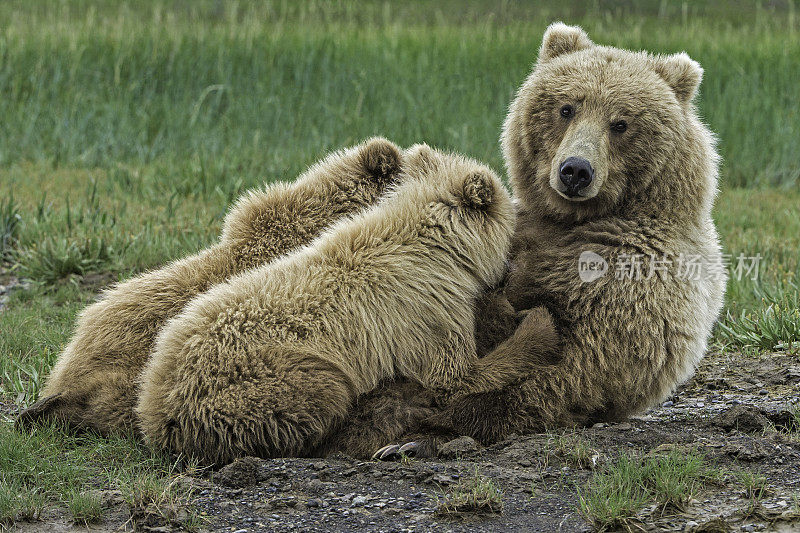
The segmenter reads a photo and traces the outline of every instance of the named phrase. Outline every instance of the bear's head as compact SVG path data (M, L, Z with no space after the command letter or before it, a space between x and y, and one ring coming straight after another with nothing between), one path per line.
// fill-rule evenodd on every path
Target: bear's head
M516 94L503 128L502 143L513 187L523 212L565 223L575 223L611 214L634 217L639 215L697 219L709 213L715 192L718 160L712 134L699 120L692 102L702 77L702 68L685 53L661 56L595 45L581 28L557 23L547 29L533 71Z
M433 149L424 144L418 144L405 151L401 189L414 189L409 199L418 205L426 205L422 223L430 235L440 239L439 248L448 250L471 272L485 283L492 285L498 282L505 270L505 264L515 223L515 214L510 195L496 174L486 166L466 157Z

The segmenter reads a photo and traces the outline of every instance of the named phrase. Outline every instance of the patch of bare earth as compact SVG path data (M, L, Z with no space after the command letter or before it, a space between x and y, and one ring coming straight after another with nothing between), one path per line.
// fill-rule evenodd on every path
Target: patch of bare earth
M201 529L215 531L508 531L590 531L594 528L579 512L578 487L584 488L595 472L624 454L645 457L678 449L693 450L704 456L708 465L725 474L717 482L707 482L682 511L646 506L635 516L633 531L798 531L800 522L795 511L800 490L800 433L790 409L800 406L800 361L794 356L777 353L756 358L739 355L709 354L694 378L661 407L620 424L598 424L594 427L562 433L518 436L485 448L464 437L446 445L440 459L379 462L355 460L340 454L324 459L243 459L216 472L192 479L195 511L207 519ZM446 495L477 474L501 490L502 512L459 513L451 518L436 512ZM764 489L757 500L734 480L736 471L765 477ZM131 528L131 522L113 506L105 522L92 526L92 531ZM19 531L42 531L45 524L62 531L76 531L62 518L45 518L45 522L18 524ZM169 531L178 526L156 522L140 524L140 530Z

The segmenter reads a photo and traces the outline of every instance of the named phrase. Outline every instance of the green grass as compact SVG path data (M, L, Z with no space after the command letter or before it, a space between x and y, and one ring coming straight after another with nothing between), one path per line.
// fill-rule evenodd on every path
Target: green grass
M731 272L726 295L726 308L716 334L716 340L735 348L772 351L777 346L789 351L800 342L800 317L798 313L800 273L800 193L796 190L754 189L731 188L723 190L716 205L715 216L725 251L732 256L732 266L734 270L740 253L746 256L761 255L757 279Z
M718 479L719 473L707 464L701 454L672 449L667 455L641 458L623 455L593 476L586 486L578 491L580 513L601 531L630 527L635 523L637 513L647 506L655 504L660 513L678 512L684 509L688 501L699 492L708 481Z
M46 284L54 284L72 274L83 275L89 272L101 270L107 265L113 252L102 238L87 238L81 241L77 241L66 238L47 238L40 243L31 247L21 261L22 268L20 274L30 280Z
M203 525L204 521L187 502L192 494L191 487L187 488L182 482L185 478L179 475L173 466L167 471L140 471L131 476L123 477L119 483L123 499L130 509L134 522L140 522L146 524L168 524L177 525L184 530L193 531ZM188 474L196 473L190 465L187 469Z
M21 217L19 213L19 208L12 193L0 201L0 263L11 260L16 247L19 231L19 224Z
M800 171L800 117L795 96L800 41L794 3L772 10L742 3L726 9L711 2L592 3L548 1L525 5L509 2L416 2L401 6L380 2L214 2L94 2L66 0L51 5L7 0L0 8L3 37L0 41L0 116L4 116L0 148L0 166L32 162L104 170L123 182L148 165L159 177L141 188L146 199L164 201L176 190L207 196L216 186L241 180L248 187L265 178L290 177L321 152L379 132L404 145L423 140L474 155L498 168L503 166L497 140L507 104L535 58L543 30L553 19L582 24L598 43L662 52L687 51L707 69L699 100L701 112L719 135L726 182L732 185L796 184Z
M75 522L86 524L100 522L102 515L102 501L101 496L94 492L89 491L85 492L75 491L68 495L67 502L67 507Z
M739 484L743 486L745 497L758 502L768 495L769 491L766 477L746 470L743 470L736 473L735 477Z
M547 458L553 455L563 458L565 463L575 468L582 469L593 469L599 456L596 450L592 447L592 443L580 434L573 431L565 431L562 433L555 433L550 436L544 446L544 457Z
M451 486L438 501L435 513L441 516L456 517L474 514L498 514L503 512L503 493L498 484L493 480L480 474L477 467L472 475Z
M103 507L100 489L120 490L134 520L146 512L157 513L163 524L194 520L191 509L187 507L188 490L176 483L177 475L175 465L162 455L147 449L136 440L121 435L104 438L88 434L77 436L70 435L57 425L44 426L30 433L18 433L5 423L0 425L0 524L37 517L46 505L64 507L76 523L88 523L101 521Z
M6 482L4 481L0 483L0 529L17 521L35 519L39 517L47 501L40 488L21 485L12 481Z
M762 292L761 301L762 305L753 310L742 310L739 315L735 315L730 311L718 325L719 330L718 338L736 347L745 349L754 348L770 351L775 350L784 350L800 354L800 292L794 283L790 283L785 287L772 288Z
M48 372L69 337L79 311L95 297L94 274L107 281L127 277L208 245L219 233L226 209L243 190L278 179L291 179L326 152L379 133L402 145L423 141L472 155L499 170L504 167L497 137L508 105L534 60L545 26L556 19L583 25L595 42L665 53L686 50L706 68L697 105L716 134L723 159L722 190L715 212L726 254L762 255L758 279L730 279L724 319L714 338L721 345L760 352L799 341L798 294L800 274L800 107L795 96L800 75L797 1L770 8L753 3L645 1L441 2L248 2L135 0L131 2L76 0L29 2L11 0L0 3L0 228L0 286L20 276L34 281L30 288L12 290L0 315L0 400L24 406L34 401ZM186 519L172 466L123 439L70 438L50 427L22 437L0 420L0 523L32 518L49 506L59 507L80 523L98 520L97 480L123 491L125 501L143 515L156 508L162 521ZM569 464L585 468L592 459L590 443L578 440L555 442ZM634 492L618 501L621 509L640 493Z

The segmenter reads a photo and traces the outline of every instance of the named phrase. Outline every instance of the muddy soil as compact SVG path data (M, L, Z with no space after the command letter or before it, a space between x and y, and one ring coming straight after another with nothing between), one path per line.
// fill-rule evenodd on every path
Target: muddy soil
M323 459L243 459L219 471L181 480L193 488L192 506L205 520L202 530L244 533L258 531L509 531L576 532L596 529L578 511L578 487L584 487L595 471L621 454L657 454L674 448L701 451L712 466L729 471L746 470L767 477L768 493L756 507L738 484L728 481L707 484L683 512L643 508L632 528L638 531L800 531L800 519L795 511L800 490L800 431L790 410L800 407L800 356L777 353L757 357L717 353L708 355L695 377L659 408L619 424L598 424L590 428L549 434L516 436L485 448L466 437L445 445L436 460L364 461L338 455ZM437 515L437 507L449 489L477 472L502 489L503 512L491 514L465 513L459 516ZM131 517L122 503L109 499L105 522L90 527L91 531L119 530L172 531L181 527L153 513ZM52 509L41 521L16 525L19 531L86 531L65 519L65 512ZM589 452L576 455L572 442L588 444Z

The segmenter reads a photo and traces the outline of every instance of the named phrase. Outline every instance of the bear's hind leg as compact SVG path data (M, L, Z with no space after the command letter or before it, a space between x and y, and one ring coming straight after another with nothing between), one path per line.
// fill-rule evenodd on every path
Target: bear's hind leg
M222 465L242 456L256 456L266 458L307 456L347 413L355 397L352 385L346 375L336 367L318 359L314 354L286 348L270 348L251 352L249 360L237 365L241 374L234 381L222 376L215 369L179 382L171 379L168 385L147 381L147 372L137 410L145 436L150 443L174 453L196 458L203 464Z

